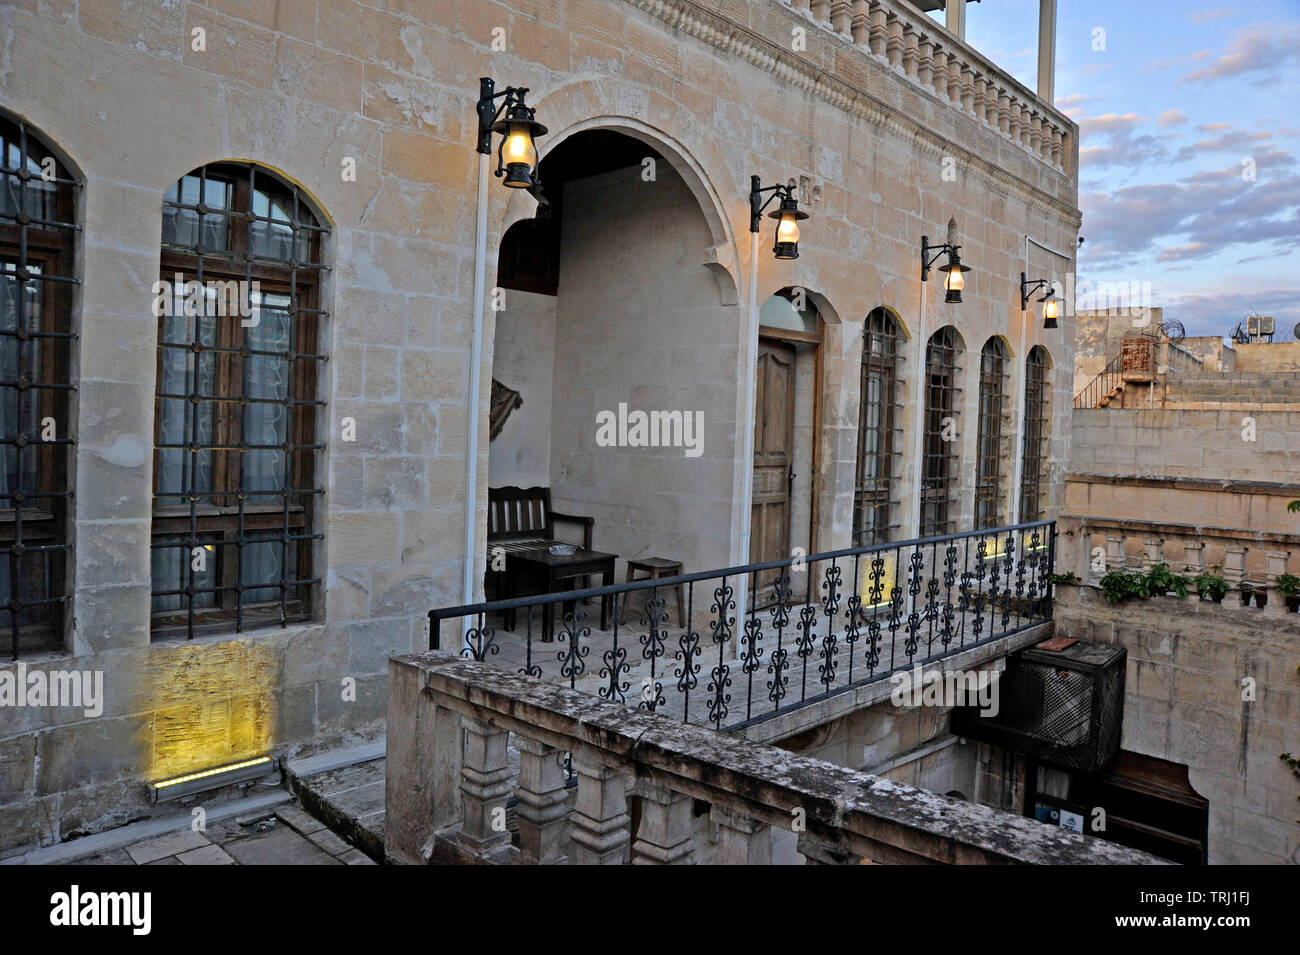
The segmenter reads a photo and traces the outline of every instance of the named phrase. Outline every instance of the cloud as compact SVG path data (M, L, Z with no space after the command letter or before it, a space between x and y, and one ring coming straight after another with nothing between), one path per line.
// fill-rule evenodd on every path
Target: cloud
M1178 109L1171 109L1163 111L1158 118L1159 125L1163 128L1168 128L1188 122L1188 117Z
M1243 277L1239 280L1230 280L1233 288L1201 290L1162 297L1163 316L1166 320L1176 318L1183 322L1188 335L1227 335L1249 314L1270 314L1274 316L1277 338L1287 340L1293 338L1291 330L1300 319L1300 282L1291 288L1274 286L1266 289L1253 289L1251 279Z
M1059 97L1055 99L1055 107L1063 112L1075 109L1090 101L1103 99L1098 95L1081 94L1077 93L1064 97Z
M1210 81L1257 73L1271 75L1292 61L1300 60L1300 28L1280 31L1274 24L1254 24L1238 32L1228 43L1224 51L1207 64L1181 77L1178 84Z
M1123 115L1112 113L1091 117L1081 115L1073 118L1079 123L1082 143L1079 153L1081 169L1091 173L1106 167L1136 167L1156 162L1168 154L1168 146L1164 137L1139 132L1147 122L1148 117L1131 112ZM1105 141L1098 144L1097 139L1104 137Z
M1229 7L1216 10L1194 11L1189 14L1189 18L1195 23L1200 23L1209 22L1230 16L1234 12L1234 8Z
M1228 131L1214 137L1197 141L1178 150L1175 156L1176 160L1194 159L1203 154L1209 153L1230 152L1247 155L1269 141L1273 135L1271 131L1258 131L1252 132L1232 129L1232 124L1209 124L1200 128L1210 131L1210 127L1228 127Z
M1091 268L1132 268L1148 258L1162 264L1201 261L1226 250L1240 249L1241 254L1257 254L1262 244L1284 253L1300 244L1300 174L1296 173L1296 159L1283 149L1269 150L1266 163L1256 169L1267 173L1254 182L1244 179L1240 165L1205 171L1174 181L1142 184L1081 194L1080 204L1089 241L1082 254Z

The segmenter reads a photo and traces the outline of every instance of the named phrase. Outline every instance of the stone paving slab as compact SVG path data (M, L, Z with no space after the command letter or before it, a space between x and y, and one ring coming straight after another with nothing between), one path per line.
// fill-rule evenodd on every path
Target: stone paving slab
M138 865L148 864L168 856L178 855L183 852L210 845L210 840L203 834L188 829L148 840L133 846L127 847L126 852L134 863Z
M209 845L180 854L176 858L182 865L234 865L236 861L219 846L215 845Z

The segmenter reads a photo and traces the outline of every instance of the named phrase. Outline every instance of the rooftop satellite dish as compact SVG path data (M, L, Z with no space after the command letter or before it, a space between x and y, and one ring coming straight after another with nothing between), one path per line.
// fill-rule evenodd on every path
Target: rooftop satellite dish
M1296 340L1300 342L1300 321L1293 327L1293 335Z

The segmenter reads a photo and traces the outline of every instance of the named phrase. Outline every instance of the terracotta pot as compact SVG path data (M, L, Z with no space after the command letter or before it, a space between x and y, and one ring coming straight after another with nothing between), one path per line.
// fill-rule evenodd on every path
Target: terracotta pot
M1284 598L1288 611L1293 613L1300 612L1300 594L1296 595L1288 596Z
M1240 592L1241 602L1242 606L1249 606L1251 602L1251 592Z
M1267 591L1259 590L1254 592L1255 603L1258 608L1264 608L1268 601L1268 595Z

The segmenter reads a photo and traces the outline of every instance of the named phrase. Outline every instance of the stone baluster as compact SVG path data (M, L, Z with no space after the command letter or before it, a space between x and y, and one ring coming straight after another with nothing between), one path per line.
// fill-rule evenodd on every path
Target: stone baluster
M772 835L770 827L752 818L715 805L710 810L711 821L718 826L718 838L713 863L723 865L770 865L772 861Z
M570 817L573 863L581 865L622 865L628 862L630 838L630 818L627 812L626 793L627 774L621 769L609 767L576 753L573 760L578 786L576 805Z
M633 864L692 864L694 852L692 825L692 799L688 796L677 793L658 783L646 783L641 796L642 811L636 839L633 845Z
M795 10L806 14L810 14L810 0L791 0L790 6Z
M1021 145L1026 149L1032 149L1032 140L1034 128L1034 123L1037 117L1036 111L1032 105L1026 104L1022 110L1021 136L1020 139Z
M950 50L947 59L946 69L947 79L947 99L954 104L960 104L961 88L961 74L963 67L960 57L960 50Z
M918 41L917 76L918 81L925 89L933 89L933 69L935 45L929 37L921 36Z
M1031 149L1035 154L1041 158L1046 158L1043 117L1041 113L1036 110L1033 119L1031 130Z
M1054 123L1051 128L1050 156L1050 160L1053 165L1059 168L1062 166L1064 154L1064 131Z
M1288 572L1287 570L1290 553L1289 551L1270 550L1266 551L1267 573L1270 581L1279 576Z
M811 0L810 9L811 14L814 20L820 23L824 23L829 22L830 18L831 0Z
M885 4L880 0L869 0L870 5L869 48L873 56L883 59L887 58L888 26L888 14Z
M472 851L482 854L507 844L511 836L505 825L507 799L510 792L510 775L507 759L508 733L493 724L466 717L461 720L465 733L465 744L462 768L461 790L464 809L461 837Z
M1144 561L1142 570L1147 571L1156 564L1162 562L1164 540L1158 537L1146 536L1143 538L1144 554Z
M1125 536L1119 533L1108 533L1106 537L1106 566L1105 573L1121 571L1126 570Z
M887 60L890 67L896 69L900 68L902 57L904 21L899 17L891 12L887 14L887 39L885 49Z
M1184 541L1183 545L1185 556L1185 565L1189 570L1192 576L1198 575L1204 570L1204 543L1198 539Z
M1010 95L1006 88L999 86L997 101L997 129L1005 136L1009 134L1010 111Z
M932 88L936 95L943 100L947 100L947 72L949 60L949 54L942 46L936 43L933 47L932 58Z
M568 807L563 755L560 750L533 740L516 736L516 746L520 754L519 782L516 790L520 849L526 861L541 864L560 864L566 861L565 853Z
M907 77L914 80L918 80L919 36L911 24L905 24L903 35L903 71Z
M962 109L969 114L975 115L975 82L976 72L967 64L962 64L960 74L960 93Z
M854 0L852 10L851 28L854 45L861 45L869 47L870 37L870 3L866 0Z
M848 851L842 846L814 836L804 832L799 835L797 844L798 850L806 858L806 865L857 865L863 863L863 858Z
M1245 566L1245 556L1249 549L1245 545L1234 543L1225 543L1225 564L1223 576L1228 583L1234 585L1243 581L1246 577Z
M850 37L853 5L849 0L836 0L831 6L830 20L833 30L845 37Z
M1019 142L1021 125L1022 107L1019 101L1014 99L1010 99L1009 110L1008 135L1012 142Z

